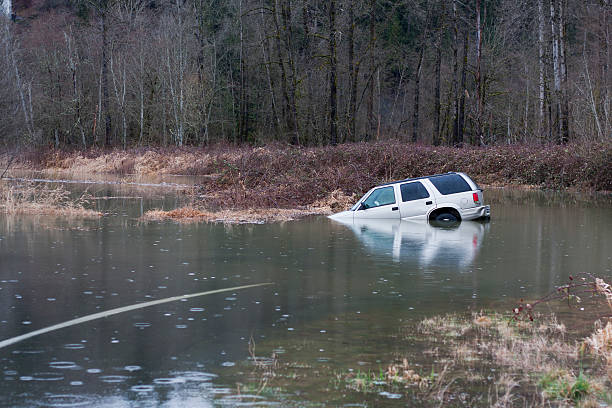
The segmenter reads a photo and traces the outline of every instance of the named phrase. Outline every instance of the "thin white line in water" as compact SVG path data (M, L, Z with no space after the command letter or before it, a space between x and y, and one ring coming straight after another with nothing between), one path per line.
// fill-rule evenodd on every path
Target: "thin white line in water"
M104 200L123 199L141 199L144 197L130 196L105 196L103 197L96 197L88 198L88 200Z
M195 187L192 185L161 182L163 183L144 183L120 181L106 181L84 180L47 179L31 178L4 177L5 180L27 182L50 183L75 184L85 184L108 185L128 185L150 187L164 187L187 188Z
M271 285L273 283L261 283L214 290L166 298L117 308L85 316L37 330L15 337L0 341L0 349L4 348L8 346L39 335L72 326L121 313L175 301L185 299L231 291L234 291L267 285Z

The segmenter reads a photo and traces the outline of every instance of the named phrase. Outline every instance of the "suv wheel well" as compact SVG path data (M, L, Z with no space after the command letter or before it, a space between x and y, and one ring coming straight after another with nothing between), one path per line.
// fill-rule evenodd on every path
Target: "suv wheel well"
M437 216L444 213L448 213L451 214L456 217L459 222L461 219L461 217L458 211L455 209L451 207L446 207L442 208L439 208L431 212L428 218L429 218L430 221L435 220Z

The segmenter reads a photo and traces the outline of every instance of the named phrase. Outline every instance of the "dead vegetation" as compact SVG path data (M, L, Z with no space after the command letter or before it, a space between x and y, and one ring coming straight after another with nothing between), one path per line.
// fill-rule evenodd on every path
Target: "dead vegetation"
M413 401L420 406L446 406L450 405L512 407L517 406L606 406L610 401L610 371L605 357L598 354L604 344L611 341L608 325L585 340L572 334L553 314L544 315L536 314L533 322L515 320L512 313L490 313L454 314L432 317L405 328L404 337L407 343L419 345L416 350L430 347L426 352L407 353L378 372L351 371L339 374L333 380L338 390L349 390L374 396L385 395L406 401Z
M20 184L7 182L0 180L0 213L9 214L51 215L56 216L81 217L98 217L103 215L99 212L89 208L91 197L86 192L74 197L63 186L52 187L48 185L43 185L31 183Z
M595 332L582 326L588 316L599 315L600 308L589 314L578 309L580 316L568 317L562 322L552 313L541 314L533 310L534 301L519 314L514 310L507 313L487 312L439 315L430 317L403 327L399 335L398 351L393 361L373 366L359 364L360 368L336 371L326 373L311 367L297 374L287 355L275 362L274 376L266 376L266 387L291 387L292 381L305 382L311 376L323 375L329 378L328 392L344 395L342 401L360 394L361 399L382 406L394 400L416 406L471 406L522 407L526 406L557 407L571 406L588 407L608 406L612 401L612 325L604 315L595 321ZM598 304L611 311L608 305L612 291L604 280L573 277L570 284L562 286L553 293L561 293L561 297L545 297L551 306L552 299L561 302L558 307L567 307L567 300L572 305L580 299L580 307L594 307Z
M271 209L255 209L235 210L229 209L225 210L211 211L204 210L191 207L183 207L177 209L168 211L160 210L152 210L145 213L142 218L145 221L156 221L171 220L183 223L202 222L214 222L246 224L254 223L259 224L270 222L289 221L301 218L310 215L319 214L313 210Z
M416 329L434 351L439 363L450 366L452 371L465 373L463 387L476 388L483 378L473 374L491 366L489 377L495 378L495 389L489 388L489 405L504 406L528 405L549 406L603 406L610 403L612 374L612 323L607 319L611 310L612 290L603 279L585 275L580 277L570 277L569 283L558 288L550 294L531 303L523 302L509 314L489 313L475 313L469 316L455 314L431 317L420 322ZM588 302L591 307L604 306L608 312L595 321L595 331L586 337L571 331L552 314L541 315L533 310L537 304L560 300L572 306L579 303L582 311ZM503 393L497 388L501 381L507 384ZM414 329L410 328L407 336L411 337Z
M168 219L183 222L218 221L222 222L255 223L290 220L316 214L328 214L347 209L367 190L381 182L450 171L468 172L478 183L501 185L532 185L556 189L612 190L612 175L609 164L612 153L612 144L604 143L586 148L582 146L508 146L451 148L387 142L345 144L338 146L304 148L282 145L270 145L263 147L216 145L203 148L158 148L123 150L53 151L22 154L12 167L34 169L66 176L107 173L126 175L191 175L197 177L193 188L182 191L191 200L184 207L171 211L153 210L144 216L145 221Z
M386 181L452 171L465 171L479 183L491 185L528 185L554 189L575 188L585 190L612 191L612 171L609 166L612 156L612 143L607 142L585 145L519 145L460 148L406 144L394 141L372 143L359 143L320 147L303 148L278 144L262 147L236 146L219 144L202 148L159 148L120 150L93 150L68 152L59 150L21 154L14 166L39 170L60 171L78 174L89 173L190 175L207 177L200 185L205 192L219 191L231 186L238 188L243 187L258 193L268 193L269 203L308 205L336 190L349 194L362 193L374 185Z
M604 280L584 274L584 278L576 276L553 292L562 296L544 296L550 306L556 306L563 311L569 305L573 307L580 297L576 315L561 314L559 318L550 312L538 313L532 306L540 303L532 301L529 313L513 310L503 313L489 311L436 315L417 321L410 321L393 334L393 347L381 339L379 352L354 352L347 358L356 358L349 366L340 367L341 356L336 361L311 361L313 352L322 351L320 342L297 339L279 344L276 340L263 346L273 357L255 357L253 340L249 344L250 360L247 365L254 367L246 383L238 383L237 391L242 402L256 402L261 395L284 406L350 405L442 407L450 406L489 407L599 407L612 405L612 382L609 358L612 347L612 325L596 306L600 306L608 312L612 309L608 304L612 290ZM336 340L344 345L347 340L342 334ZM317 322L312 326L318 331L322 322ZM245 371L244 366L236 369L242 375ZM598 320L595 324L595 331L591 333L593 320ZM326 396L319 400L314 394Z
M187 206L167 211L158 209L147 211L141 218L145 221L156 221L171 220L184 223L201 222L244 223L261 223L285 221L289 221L313 215L327 215L350 208L357 198L343 194L340 190L335 190L326 197L305 208L290 209L276 208L223 209L209 210L199 206Z

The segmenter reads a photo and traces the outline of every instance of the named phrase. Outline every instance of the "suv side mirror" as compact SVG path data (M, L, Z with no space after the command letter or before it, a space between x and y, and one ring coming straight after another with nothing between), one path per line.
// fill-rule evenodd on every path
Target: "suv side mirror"
M363 202L362 202L359 207L358 210L364 210L368 208L366 204Z

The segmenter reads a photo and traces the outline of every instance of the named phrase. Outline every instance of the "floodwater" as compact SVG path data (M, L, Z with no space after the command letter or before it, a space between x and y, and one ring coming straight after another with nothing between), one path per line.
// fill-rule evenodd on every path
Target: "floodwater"
M47 333L0 349L0 406L100 407L281 405L311 401L342 405L342 397L326 395L304 384L283 391L285 400L238 390L237 383L248 383L251 340L256 346L255 354L266 356L273 350L281 358L299 358L304 365L346 370L384 366L399 352L395 339L402 324L436 314L485 309L508 310L521 298L538 298L566 281L569 275L585 272L609 278L612 274L612 204L609 196L600 198L495 189L484 193L493 210L489 223L465 222L450 230L416 222L341 224L320 216L292 222L257 225L183 224L168 222L141 223L137 218L148 208L171 208L182 200L171 191L150 189L145 193L135 186L90 186L90 191L101 198L94 205L107 215L96 220L72 220L41 216L0 217L0 341L75 318L123 306L192 293L266 282L274 285L221 293L135 310Z

